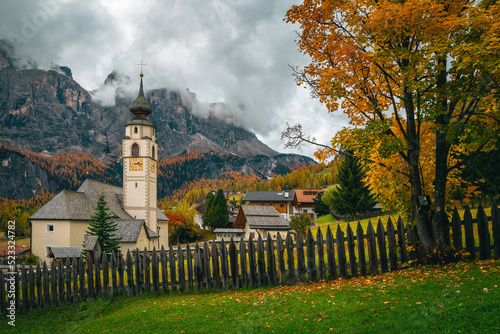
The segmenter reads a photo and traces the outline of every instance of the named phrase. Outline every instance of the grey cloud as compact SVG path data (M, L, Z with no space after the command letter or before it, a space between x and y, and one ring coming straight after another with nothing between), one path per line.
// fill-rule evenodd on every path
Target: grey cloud
M298 1L240 0L231 1L213 0L136 1L96 0L85 1L67 0L3 1L0 16L0 38L18 39L19 59L32 58L40 68L48 68L55 63L71 67L75 80L89 91L101 87L106 77L115 68L132 78L132 85L138 81L139 63L141 59L147 64L144 68L145 88L178 87L181 92L187 88L197 94L198 103L194 108L197 113L206 117L211 102L225 103L229 107L216 109L215 113L229 121L253 131L275 150L283 151L283 143L278 139L286 123L302 122L306 130L317 135L318 141L327 141L347 122L344 116L328 114L318 101L309 99L307 91L295 84L288 65L305 65L309 59L299 53L294 42L296 28L282 21L286 10ZM111 103L112 89L95 98ZM37 31L31 36L23 36L23 30L29 30L30 21ZM311 156L315 148L305 147L303 153ZM22 66L34 66L32 62Z

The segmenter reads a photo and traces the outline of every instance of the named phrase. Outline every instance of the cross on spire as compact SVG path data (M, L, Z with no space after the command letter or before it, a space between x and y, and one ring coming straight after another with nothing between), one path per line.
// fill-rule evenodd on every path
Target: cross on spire
M143 64L144 66L147 65L143 63L142 60L142 58L140 64L136 64L139 66L141 66L141 71L140 76L142 77L143 76L142 69Z

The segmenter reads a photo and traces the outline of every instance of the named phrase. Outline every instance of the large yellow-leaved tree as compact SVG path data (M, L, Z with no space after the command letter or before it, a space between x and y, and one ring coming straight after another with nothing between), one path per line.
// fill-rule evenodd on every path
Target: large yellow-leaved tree
M297 42L300 51L310 56L312 62L303 69L294 69L298 84L307 86L313 95L326 105L330 112L341 111L349 115L350 125L334 138L333 150L341 145L354 151L356 155L369 159L368 151L376 147L379 156L385 159L396 156L403 161L404 168L393 172L403 176L409 189L412 215L415 220L421 243L425 249L449 246L446 200L447 183L451 172L461 168L465 159L473 159L477 151L488 149L498 137L500 117L499 106L500 50L500 6L496 1L370 0L305 0L302 4L294 6L287 12L286 21L300 26ZM423 195L427 195L422 173L429 170L423 160L428 158L428 145L432 145L431 159L433 168L432 212L423 210L419 202ZM303 140L300 127L289 127L284 133L295 144ZM328 147L319 154L323 156L333 152ZM423 129L431 132L433 136L422 136ZM372 162L383 166L382 160Z

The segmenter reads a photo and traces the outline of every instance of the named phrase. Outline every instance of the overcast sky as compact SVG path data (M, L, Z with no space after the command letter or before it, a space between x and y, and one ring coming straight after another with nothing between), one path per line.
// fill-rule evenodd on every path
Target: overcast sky
M308 58L299 53L295 41L297 27L283 21L286 10L299 1L285 0L147 0L143 1L121 0L50 0L22 1L0 0L0 38L8 38L16 44L22 55L35 59L38 68L49 68L51 62L70 67L75 80L87 90L99 88L109 73L115 69L129 76L137 85L140 68L136 65L142 60L146 65L143 69L146 89L165 87L188 89L196 94L201 103L224 102L233 107L226 111L236 123L256 133L261 140L275 150L285 153L293 152L312 156L316 148L304 145L302 152L285 149L279 135L285 128L285 123L302 123L304 130L324 144L348 122L341 113L328 114L325 107L309 97L309 92L304 88L296 86L288 65L303 66L308 63Z

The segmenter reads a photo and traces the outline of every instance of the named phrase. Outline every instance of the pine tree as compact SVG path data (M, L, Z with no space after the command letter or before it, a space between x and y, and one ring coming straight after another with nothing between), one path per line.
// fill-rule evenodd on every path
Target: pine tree
M370 190L363 180L366 176L363 167L356 158L354 158L349 152L343 156L343 160L336 177L338 185L333 191L332 198L332 207L338 214L356 216L356 214L369 211L373 208L376 202Z
M212 225L211 223L212 221L211 214L211 210L213 202L215 198L215 195L210 191L206 196L205 202L205 206L202 218L204 228L209 227Z
M222 228L227 226L229 222L229 217L227 209L227 203L222 189L219 189L216 194L212 204L210 217L211 219L211 223L210 227L215 228Z
M324 203L322 199L322 195L323 194L319 193L318 194L313 200L313 210L317 217L319 217L330 214L330 210L329 206Z
M120 249L119 243L120 245L121 238L114 237L115 233L117 230L117 223L111 220L114 217L110 215L110 209L108 208L104 193L101 193L95 208L94 215L90 217L92 219L86 232L89 235L93 235L98 236L98 241L100 245L102 254L110 255L113 250L116 254Z

